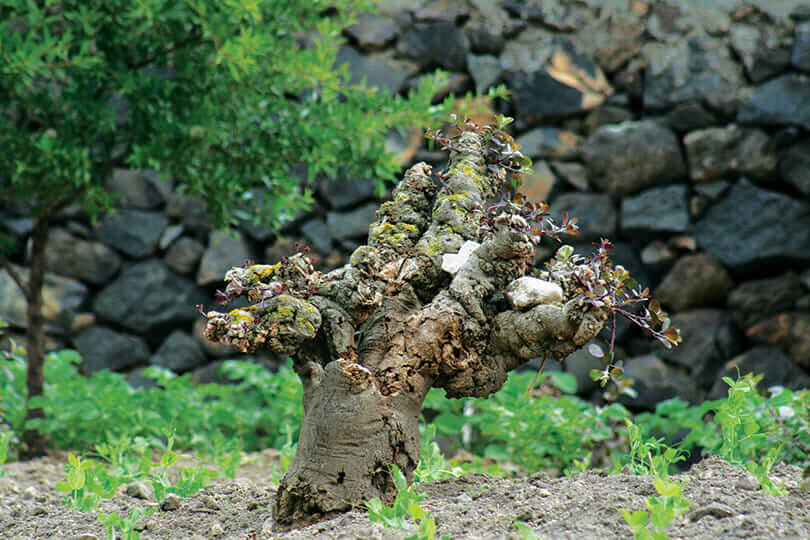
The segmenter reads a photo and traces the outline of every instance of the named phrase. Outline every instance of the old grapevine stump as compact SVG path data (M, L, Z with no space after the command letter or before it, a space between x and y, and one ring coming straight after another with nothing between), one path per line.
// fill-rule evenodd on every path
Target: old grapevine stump
M389 467L395 463L411 481L419 456L418 416L429 388L443 388L450 398L486 396L500 389L510 371L538 356L562 359L592 339L602 327L606 312L582 301L573 271L555 273L553 265L542 275L547 294L507 303L499 293L527 272L537 238L527 231L521 216L504 212L485 224L482 209L506 184L506 171L492 166L491 139L472 128L455 140L442 190L438 189L428 165L419 162L408 170L369 228L368 244L354 251L348 264L325 275L315 271L303 253L274 265L253 265L229 271L226 297L246 293L256 304L226 313L208 312L207 338L234 344L245 352L264 347L290 355L303 385L304 417L295 458L280 484L272 513L280 529L301 526L336 514L377 496L390 503L396 494Z

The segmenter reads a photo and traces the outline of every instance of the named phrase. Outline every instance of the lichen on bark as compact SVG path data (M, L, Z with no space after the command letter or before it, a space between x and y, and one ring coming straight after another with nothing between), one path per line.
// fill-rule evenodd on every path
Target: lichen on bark
M501 388L509 373L533 357L544 356L560 360L595 337L603 325L605 313L583 301L567 275L558 277L550 270L544 278L561 286L562 299L518 310L497 299L498 293L527 273L534 256L534 240L521 216L507 213L498 216L489 227L482 224L482 210L506 185L506 172L487 163L487 139L478 130L463 131L452 149L448 170L440 190L430 166L419 162L407 171L370 226L368 244L356 249L345 266L325 274L315 271L302 253L278 264L234 268L228 273L226 295L247 294L256 304L226 313L208 312L207 338L234 344L245 352L262 346L290 356L304 386L304 416L297 453L278 490L273 516L279 529L295 527L342 512L375 496L390 502L396 494L389 468L395 463L410 480L419 459L418 415L429 388L443 388L449 397L487 396ZM456 253L467 240L481 243L452 275L442 269L442 256Z

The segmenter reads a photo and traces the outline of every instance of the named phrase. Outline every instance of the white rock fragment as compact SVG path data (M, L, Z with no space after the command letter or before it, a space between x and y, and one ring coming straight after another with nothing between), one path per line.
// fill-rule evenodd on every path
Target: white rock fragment
M454 254L444 254L442 260L442 270L452 275L456 274L459 270L467 261L470 257L473 251L482 245L477 242L471 241L466 241L461 247L458 253Z
M555 283L531 277L525 276L510 283L506 290L506 295L512 305L518 309L530 308L540 304L546 304L563 301L563 292L560 286Z

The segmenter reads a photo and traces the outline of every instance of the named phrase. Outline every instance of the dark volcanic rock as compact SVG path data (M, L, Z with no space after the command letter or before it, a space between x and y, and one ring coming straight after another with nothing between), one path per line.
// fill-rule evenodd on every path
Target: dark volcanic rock
M761 389L766 389L771 386L779 385L792 389L800 389L810 384L810 378L803 374L781 348L769 346L758 346L734 358L726 364L724 371L721 375L735 379L740 375L751 373L764 375L758 386ZM728 386L719 376L707 397L709 399L721 399L728 395Z
M165 192L169 189L168 184L162 183L156 172L128 169L115 169L112 175L105 183L105 188L117 198L115 204L120 208L131 208L147 210L157 208L166 202Z
M533 129L517 138L516 142L520 145L522 153L532 158L553 159L575 159L581 151L584 141L580 136L573 132L551 127L542 127Z
M626 108L614 105L603 104L589 112L584 122L584 127L587 134L591 134L601 127L606 125L615 124L619 124L633 119L633 113Z
M375 219L376 215L377 203L371 203L360 207L350 212L342 213L330 212L327 216L327 226L333 239L340 240L362 237L368 235L368 228L371 222Z
M464 31L468 39L471 53L478 54L499 55L503 50L506 41L505 34L511 23L509 15L497 3L486 0L472 0L469 4L472 9L469 20L464 27Z
M604 360L596 357L589 353L587 345L568 356L563 363L565 371L572 374L576 378L577 384L577 395L584 396L588 396L595 390L599 388L599 384L591 379L589 374L592 369L604 369Z
M746 176L759 179L772 177L777 165L777 157L766 133L759 129L748 129L733 124L723 128L711 128L690 133L683 138L692 179L697 182L707 181L727 177Z
M72 325L75 316L87 297L87 287L80 282L46 272L43 291L43 313L47 331L68 332ZM26 313L27 303L22 291L9 274L7 268L0 268L0 320L19 328L27 328ZM12 267L27 284L30 275L29 269L12 265Z
M551 206L553 215L556 219L560 219L563 212L567 212L569 216L578 218L580 234L569 241L584 242L590 243L598 240L602 237L613 238L615 234L617 219L617 213L608 194L574 193L564 193L556 198Z
M583 150L583 156L591 182L613 195L622 196L634 193L649 186L664 183L684 177L687 171L675 134L666 128L650 121L641 121L604 126L588 138Z
M164 257L164 262L173 270L179 274L184 275L191 274L195 269L205 251L203 244L195 239L188 237L182 237L175 242L171 246Z
M503 51L499 57L507 71L514 73L519 72L530 74L544 67L549 62L555 47L554 43L555 35L546 29L532 27L526 29L515 37L509 39L506 43Z
M397 52L402 55L418 63L423 70L439 67L452 71L464 71L466 67L466 59L469 47L467 38L463 31L451 22L438 21L427 23L418 23L412 26L401 35L397 45Z
M167 218L160 213L135 210L118 210L105 218L96 232L97 238L106 244L133 258L142 258L151 255L156 249L162 235L168 224Z
M672 326L678 329L684 341L677 347L660 350L658 354L666 361L685 367L702 389L709 390L716 380L718 372L726 362L742 350L742 336L727 312L713 309L698 309L675 314L672 318Z
M785 70L791 64L791 51L789 37L784 34L784 30L776 25L766 25L756 26L744 24L736 24L731 31L731 44L736 54L741 58L747 74L750 80L755 83L761 82Z
M519 48L510 52L510 57L507 61L508 72L504 77L512 92L512 101L517 117L528 126L534 126L549 120L559 120L589 110L601 104L614 91L599 67L583 53L575 48L570 41L563 39L555 39L547 48L547 52L534 59L531 53L522 54ZM536 67L529 69L534 64L541 64Z
M705 108L701 103L693 102L677 104L666 116L666 123L675 131L679 133L685 133L706 128L719 123L718 117L713 113Z
M613 13L613 14L595 19L587 26L578 33L578 39L582 41L582 46L590 52L592 56L602 69L609 73L614 73L640 53L643 44L645 28L643 22L631 12Z
M176 240L182 236L184 229L182 225L171 225L166 228L164 232L161 236L159 243L159 247L162 251L166 249L173 244Z
M759 188L746 181L740 181L731 188L725 197L707 211L695 228L697 242L700 247L714 256L729 268L750 273L761 269L759 265L788 265L792 262L803 264L810 262L810 206L779 193Z
M794 42L791 60L792 64L796 69L810 73L810 21L799 24L796 26Z
M628 234L645 236L661 233L681 233L687 231L689 224L689 215L687 197L687 186L677 184L664 187L648 189L634 196L623 199L621 209L621 228Z
M679 397L693 404L698 403L702 397L702 393L695 386L693 381L679 369L668 365L655 355L651 354L628 359L624 369L625 376L634 380L633 388L638 395L632 399L624 395L618 399L621 403L635 410L653 410L657 404L661 401L675 397Z
M797 189L800 193L806 197L810 197L810 139L804 139L790 147L784 154L781 159L779 169L783 180Z
M385 57L374 54L365 55L350 46L344 46L339 49L335 64L336 68L346 63L350 65L351 76L350 83L359 84L364 77L368 87L378 87L392 94L397 94L412 71Z
M336 179L325 179L319 182L317 189L319 195L332 209L339 210L354 206L370 199L374 196L374 183L368 179L356 178L338 178Z
M684 256L679 259L656 289L653 296L659 300L664 306L676 312L692 308L723 304L734 284L728 272L718 261L709 255L703 253Z
M753 96L742 105L737 116L737 121L744 124L755 124L779 126L798 125L810 131L810 76L797 74L786 74L768 81L755 89Z
M73 342L82 359L88 374L105 369L116 371L148 362L150 353L149 348L145 342L138 337L118 332L103 326L93 325L74 338Z
M671 43L651 42L644 45L642 52L645 61L644 92L644 108L650 110L664 110L681 103L692 102L701 102L707 104L713 110L727 114L734 114L739 106L741 91L745 86L745 78L741 68L732 58L727 46L723 41L705 36L694 36L690 39L679 38Z
M781 314L764 320L754 325L746 331L746 336L754 343L778 346L788 351L793 362L810 372L810 313L802 312L791 312Z
M731 185L731 182L724 180L717 180L703 183L699 183L694 186L694 192L710 201L715 201L724 195Z
M483 23L470 23L465 26L464 30L469 42L471 52L480 55L497 55L501 53L505 43L505 39L501 31L490 29ZM468 66L470 65L468 57Z
M735 288L730 294L728 300L728 306L738 324L745 329L769 316L790 310L796 301L803 293L799 277L794 272L789 272L778 277L744 282Z
M557 175L579 191L590 191L587 176L587 170L584 166L577 162L568 162L554 161L550 164Z
M361 49L368 51L378 50L383 48L397 37L398 31L398 27L393 18L367 13L363 13L357 16L357 23L345 28L344 32L356 40Z
M197 285L209 285L223 282L226 272L235 266L242 266L251 257L247 246L238 233L234 238L233 233L222 231L213 231L209 238L208 246L201 259L196 279Z
M544 122L558 120L588 110L584 95L579 89L568 85L552 76L544 67L530 75L520 72L506 74L507 83L512 92L512 102L515 108L517 116L528 125L536 125Z
M168 330L175 326L191 324L199 315L195 306L208 300L207 295L197 288L192 281L174 274L160 260L152 259L127 266L115 281L98 293L93 302L93 311L103 321L108 321L134 332L145 336L149 342L159 341Z
M157 351L151 358L150 363L164 367L176 373L184 372L197 367L204 363L206 358L204 352L190 335L180 330L174 330L166 339Z
M493 56L487 55L468 55L467 59L468 69L475 83L475 87L478 92L484 92L490 87L496 84L501 78L504 68L499 59Z
M174 191L169 196L165 212L171 218L179 219L186 228L196 231L208 231L211 227L211 221L207 211L205 203L199 197L186 194L178 191Z
M315 250L322 255L327 256L332 252L332 243L329 230L322 218L316 218L305 223L300 228L301 232L307 239Z
M72 235L63 229L57 228L50 231L46 249L47 269L57 274L76 279L95 285L105 284L118 272L122 259L112 250L100 243L87 241Z

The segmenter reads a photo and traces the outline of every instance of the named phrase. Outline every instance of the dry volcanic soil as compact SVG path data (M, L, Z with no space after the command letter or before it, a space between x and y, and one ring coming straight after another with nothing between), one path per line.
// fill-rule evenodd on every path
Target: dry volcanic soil
M552 477L542 472L528 477L506 479L477 474L418 485L424 496L421 505L432 512L437 524L437 538L446 535L454 539L521 538L514 521L526 522L541 538L627 538L632 536L619 511L644 509L646 498L655 494L652 477L586 472L569 477ZM359 509L303 529L286 533L273 532L270 515L275 488L268 475L278 453L270 450L249 455L234 480L219 479L191 497L158 506L149 489L141 493L123 486L115 498L102 501L99 510L127 515L135 507L152 506L158 509L135 525L142 539L255 539L260 538L399 539L416 532L390 529L369 521L365 512ZM730 538L810 538L810 490L798 466L778 465L771 474L774 480L785 484L787 496L773 496L762 493L756 480L746 471L715 457L705 459L677 478L687 479L683 493L691 502L691 509L668 529L670 538L703 538L715 540ZM85 540L102 539L108 536L93 514L76 512L59 501L64 496L52 487L65 476L66 455L56 455L29 461L4 464L0 481L0 537L12 539L40 539L51 538Z

